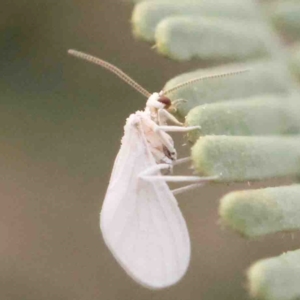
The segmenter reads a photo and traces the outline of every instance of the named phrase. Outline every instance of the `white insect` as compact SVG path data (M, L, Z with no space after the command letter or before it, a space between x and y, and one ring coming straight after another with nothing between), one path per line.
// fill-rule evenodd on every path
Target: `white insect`
M186 162L189 158L177 160L173 140L165 131L177 131L184 132L197 129L197 126L183 128L181 123L166 110L171 105L171 101L165 95L186 85L205 78L196 78L166 91L151 94L118 68L98 58L73 50L69 50L70 54L97 64L113 72L148 98L145 110L130 115L126 122L122 144L115 161L109 184L100 215L100 226L105 242L116 259L128 274L136 281L144 286L154 289L164 288L174 284L182 278L188 267L190 259L190 241L187 227L174 195L196 187L216 178L212 177L203 178L196 176L165 176L161 174L161 169L170 172L174 165ZM191 185L171 191L167 185L166 181L179 182L198 182ZM178 125L179 126L167 126L167 119ZM219 74L210 77L220 77L226 74ZM229 73L240 73L242 71Z

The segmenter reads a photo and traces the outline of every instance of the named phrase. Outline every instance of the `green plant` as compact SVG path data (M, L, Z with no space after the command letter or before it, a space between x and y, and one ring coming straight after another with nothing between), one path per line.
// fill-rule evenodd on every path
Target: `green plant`
M165 88L169 89L182 82L199 76L250 67L252 71L238 76L222 77L211 80L204 80L182 89L173 92L172 99L185 99L189 101L178 104L176 112L178 118L185 120L187 125L201 125L201 131L188 134L188 139L194 144L191 154L194 166L199 173L205 175L219 175L218 181L223 182L258 180L270 178L288 176L296 178L300 176L300 101L299 85L300 71L300 47L297 43L300 39L300 2L295 0L271 2L239 1L229 0L225 1L193 0L186 1L157 0L155 1L137 1L132 17L133 33L138 38L150 42L155 42L157 52L178 61L197 59L210 68L198 70L175 77L166 84ZM222 222L245 237L250 238L287 230L298 230L300 226L300 185L296 185L232 192L222 197L219 212ZM248 284L250 292L253 296L263 299L287 300L300 298L300 254L298 250L276 257L262 260L255 263L248 271Z

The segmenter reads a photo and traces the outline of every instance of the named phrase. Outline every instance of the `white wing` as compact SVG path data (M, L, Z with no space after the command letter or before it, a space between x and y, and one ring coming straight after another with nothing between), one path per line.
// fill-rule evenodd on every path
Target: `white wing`
M166 183L162 181L148 182L138 178L138 174L156 163L147 146L144 134L141 129L140 118L136 115L131 115L127 121L121 148L116 159L108 190L102 207L100 225L105 242L117 260L131 277L141 284L151 288L162 288L176 283L185 274L190 258L190 242L187 227L175 198Z

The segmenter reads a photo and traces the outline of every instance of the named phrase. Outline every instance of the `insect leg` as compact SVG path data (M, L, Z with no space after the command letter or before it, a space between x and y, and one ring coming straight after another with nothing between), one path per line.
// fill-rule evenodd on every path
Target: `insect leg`
M166 132L186 132L198 129L202 129L201 128L200 126L190 126L186 127L172 126L161 126L157 125L157 129L156 127L155 131L159 131L160 130Z
M158 112L158 121L159 125L165 125L167 120L168 120L180 126L183 126L183 123L179 122L176 117L175 117L171 114L165 109L159 109Z
M183 157L185 158L177 159L177 160L173 162L173 166L179 165L184 163L189 162L191 161L191 157Z
M210 176L206 177L194 176L176 176L178 175L173 176L155 175L145 175L147 176L142 175L142 178L149 181L153 181L162 180L166 182L199 182L197 183L206 182L210 182L215 180L219 178L218 176Z
M172 166L173 165L165 164L158 164L148 168L139 174L139 177L145 180L152 181L162 180L168 182L195 182L200 183L209 182L217 179L219 177L217 176L202 177L196 176L171 176L157 175L157 172L161 170L171 168Z
M156 164L152 166L143 171L139 174L139 177L143 178L145 177L152 176L150 177L155 176L152 174L158 173L156 172L164 169L168 169L172 168L172 165L168 164Z
M176 151L173 144L170 142L170 138L164 134L165 131L182 132L186 132L192 130L201 128L198 126L183 127L175 126L160 126L156 124L152 124L154 132L155 132L160 139L161 141L164 145L169 151L172 155L176 153Z
M160 126L159 126L156 124L155 124L153 129L154 131L157 135L163 144L169 151L172 155L176 153L176 151L173 144L172 143L168 135L166 135L161 129L160 131ZM166 127L168 127L167 125Z
M177 195L185 192L188 191L201 187L205 185L205 183L201 182L203 183L197 183L193 184L178 188L171 190L171 192L175 195Z

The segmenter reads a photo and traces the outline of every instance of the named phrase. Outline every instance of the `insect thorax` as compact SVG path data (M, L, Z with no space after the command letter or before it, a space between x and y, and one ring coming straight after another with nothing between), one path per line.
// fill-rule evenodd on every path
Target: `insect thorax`
M157 163L165 163L172 164L176 157L176 150L172 146L172 152L167 148L163 142L163 140L167 140L169 144L173 146L174 144L173 140L170 135L165 132L161 132L158 134L155 129L157 126L157 124L150 116L149 108L142 112L136 112L135 116L139 116L140 120L141 129L143 133L147 143L147 147L153 156ZM164 137L162 141L161 135Z

